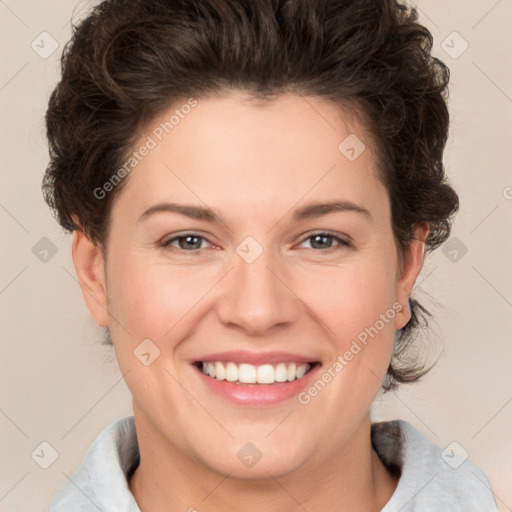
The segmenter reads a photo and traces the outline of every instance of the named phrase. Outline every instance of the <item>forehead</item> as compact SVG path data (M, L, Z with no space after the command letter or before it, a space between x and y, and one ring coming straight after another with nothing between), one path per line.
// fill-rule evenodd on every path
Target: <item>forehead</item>
M134 151L148 146L129 174L127 185L121 195L134 207L148 207L153 202L172 200L198 204L231 206L234 212L252 209L253 214L265 208L274 208L280 204L289 208L303 199L335 200L344 197L353 200L372 202L377 194L382 195L372 143L365 129L354 116L332 103L318 98L287 94L266 102L254 101L239 93L226 93L176 104L160 114L148 124Z

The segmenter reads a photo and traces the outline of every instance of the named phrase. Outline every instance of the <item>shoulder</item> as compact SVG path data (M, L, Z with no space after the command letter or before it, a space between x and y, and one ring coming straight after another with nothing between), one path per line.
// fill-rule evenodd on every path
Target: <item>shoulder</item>
M103 510L125 510L129 512L140 512L128 486L127 476L138 463L139 457L138 445L133 415L116 421L102 431L87 451L79 467L55 495L49 508L49 512L85 512Z
M457 454L449 447L444 449L428 440L425 436L409 423L403 420L387 421L372 424L372 444L382 460L389 468L398 468L401 473L397 488L390 500L381 512L407 511L422 512L446 511L448 506L451 512L497 512L498 510L489 481L481 469L472 463L467 458Z

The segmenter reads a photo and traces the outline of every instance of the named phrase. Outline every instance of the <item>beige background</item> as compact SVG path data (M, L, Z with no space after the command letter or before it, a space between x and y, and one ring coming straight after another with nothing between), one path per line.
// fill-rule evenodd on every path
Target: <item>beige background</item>
M43 123L48 94L57 81L60 51L70 35L70 16L81 17L87 2L56 0L36 3L32 0L0 0L0 21L3 44L0 88L2 150L1 154L0 221L2 229L0 287L2 344L0 378L0 426L1 430L0 511L45 511L53 495L78 466L87 449L106 424L131 413L130 397L111 353L100 345L101 332L89 317L75 279L70 252L70 236L63 234L43 203L39 185L48 159ZM420 19L434 34L435 54L447 63L452 72L450 103L452 122L446 157L447 170L461 198L461 211L447 248L431 255L420 277L418 293L437 315L437 325L430 332L432 352L445 347L436 369L422 382L375 402L373 419L404 418L443 448L456 440L455 451L467 451L470 459L488 475L501 510L512 510L512 279L511 275L512 253L511 221L512 217L512 74L510 52L512 45L512 0L420 0ZM58 452L58 457L48 469L42 469L30 456L40 452L44 440ZM51 240L57 252L41 262L34 247L44 236ZM51 37L60 45L50 57L41 53L51 51ZM51 449L43 447L47 461ZM469 46L459 57L466 40Z

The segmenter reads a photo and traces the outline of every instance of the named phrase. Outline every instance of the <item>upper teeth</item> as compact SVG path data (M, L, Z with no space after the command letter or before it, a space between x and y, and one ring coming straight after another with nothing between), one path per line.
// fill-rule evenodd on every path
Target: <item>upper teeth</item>
M241 383L250 383L271 384L275 382L283 382L296 380L304 376L311 367L311 364L281 363L276 365L266 364L259 366L243 363L238 365L233 362L202 362L202 369L203 373L218 380L225 380L233 382L238 381Z

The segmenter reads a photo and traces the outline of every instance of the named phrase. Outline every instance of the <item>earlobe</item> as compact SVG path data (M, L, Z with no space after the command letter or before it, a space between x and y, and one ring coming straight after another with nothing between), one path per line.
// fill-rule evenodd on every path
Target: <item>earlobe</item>
M87 235L82 231L77 229L73 231L72 255L75 269L85 302L92 316L97 324L104 327L109 325L109 318L107 306L106 282L104 268L104 258L100 247L91 241Z
M395 317L395 329L400 329L404 327L411 318L411 314L409 302L410 295L423 265L425 250L425 244L429 231L429 227L426 223L418 226L415 230L414 238L410 243L405 255L401 273L397 279L396 288L396 300L402 307Z

